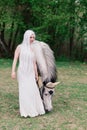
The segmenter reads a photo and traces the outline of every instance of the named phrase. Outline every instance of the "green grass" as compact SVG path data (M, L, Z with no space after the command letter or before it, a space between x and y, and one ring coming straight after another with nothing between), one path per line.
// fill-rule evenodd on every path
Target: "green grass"
M20 117L19 110L18 95L18 91L17 80L12 80L10 74L11 76L11 70L12 60L8 59L7 60L3 59L0 59L0 130L87 130L87 64L83 64L79 62L56 62L58 69L58 79L60 82L60 83L55 89L55 93L53 97L53 108L52 112L49 113L42 116L40 116L33 118L26 118Z

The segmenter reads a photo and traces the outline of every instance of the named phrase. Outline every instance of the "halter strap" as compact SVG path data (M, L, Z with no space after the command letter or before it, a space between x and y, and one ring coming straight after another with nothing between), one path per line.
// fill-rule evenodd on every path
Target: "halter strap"
M45 85L45 87L50 89L54 89L55 87L52 88Z

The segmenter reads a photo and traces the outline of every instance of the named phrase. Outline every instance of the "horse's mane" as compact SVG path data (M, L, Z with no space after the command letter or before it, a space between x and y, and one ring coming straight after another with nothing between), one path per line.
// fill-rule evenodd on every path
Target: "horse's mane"
M44 83L51 82L49 81L54 82L55 82L57 78L57 72L55 63L55 59L53 51L51 49L48 44L44 43L45 42L35 41L33 45L32 43L32 46L34 50L36 58L38 69Z
M47 73L48 77L48 80L52 82L55 82L57 78L57 72L55 63L55 59L54 54L52 50L49 46L49 45L43 42L40 42L42 47L42 49L46 63L47 67L47 69L48 75Z

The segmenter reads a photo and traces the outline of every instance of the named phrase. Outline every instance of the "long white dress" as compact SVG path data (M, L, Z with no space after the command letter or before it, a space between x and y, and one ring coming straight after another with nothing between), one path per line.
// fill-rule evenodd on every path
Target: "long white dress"
M30 116L28 117L34 117L40 115L45 114L45 112L42 100L40 96L39 90L37 85L36 83L35 76L34 65L33 63L34 59L34 55L32 51L31 50L27 51L25 50L24 52L24 49L22 53L20 53L19 61L18 74L18 78L19 94L19 99L20 115L24 117Z

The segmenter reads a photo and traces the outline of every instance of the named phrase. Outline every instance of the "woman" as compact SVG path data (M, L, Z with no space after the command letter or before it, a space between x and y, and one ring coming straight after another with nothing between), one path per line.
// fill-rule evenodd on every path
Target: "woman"
M30 117L34 117L40 115L45 114L44 105L43 107L42 99L41 99L38 87L36 83L37 78L38 80L37 67L36 65L34 53L31 47L31 45L35 39L35 33L33 31L29 30L27 30L24 34L23 42L19 45L17 47L15 51L15 52L12 68L12 73L11 75L13 79L16 78L16 65L19 58L19 63L17 76L19 88L19 100L20 112L21 116L25 117L29 116Z

